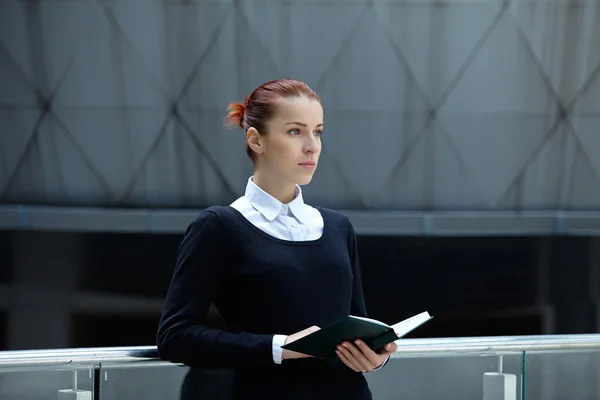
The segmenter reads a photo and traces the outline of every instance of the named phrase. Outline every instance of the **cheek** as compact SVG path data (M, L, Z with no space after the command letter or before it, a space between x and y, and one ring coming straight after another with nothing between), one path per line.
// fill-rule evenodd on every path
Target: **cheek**
M291 155L297 152L298 143L294 143L296 142L287 138L277 138L277 140L271 140L270 147L276 158L287 158Z

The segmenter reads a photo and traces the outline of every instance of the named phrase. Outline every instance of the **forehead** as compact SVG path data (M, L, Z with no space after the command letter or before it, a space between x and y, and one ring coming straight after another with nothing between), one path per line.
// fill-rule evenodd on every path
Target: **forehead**
M323 123L323 110L321 104L316 100L301 96L302 97L282 98L277 101L277 105L275 113L273 117L281 122L287 122L291 121L302 122L308 124L319 124Z

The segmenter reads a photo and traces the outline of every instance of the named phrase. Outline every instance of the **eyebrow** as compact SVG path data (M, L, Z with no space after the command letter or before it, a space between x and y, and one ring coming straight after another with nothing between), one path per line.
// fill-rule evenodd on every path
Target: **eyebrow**
M289 122L286 122L284 125L294 124L299 125L305 127L309 126L308 125L304 123L293 121ZM321 127L324 125L321 123L317 125L317 127Z

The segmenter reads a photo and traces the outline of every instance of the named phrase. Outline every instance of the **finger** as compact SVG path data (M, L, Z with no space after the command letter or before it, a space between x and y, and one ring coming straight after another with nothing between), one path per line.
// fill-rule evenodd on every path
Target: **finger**
M336 353L342 362L348 367L356 372L360 372L358 368L354 365L354 363L350 361L346 355L347 354L344 354L342 350L340 350L336 349Z
M350 363L354 366L356 370L361 372L365 372L368 370L356 357L350 349L351 345L348 343L344 343L340 346L338 346L339 350L343 353Z
M368 360L372 364L376 366L380 361L381 356L374 351L362 341L360 340L356 340L355 343L357 347Z
M389 353L393 353L397 351L398 348L396 343L395 342L391 342L385 346L384 350Z
M362 371L362 367L357 363L354 357L350 351L346 348L341 345L337 346L337 350L341 356L343 356L346 361L346 365L347 365L352 369L358 372Z
M388 356L397 351L397 345L393 342L388 344L387 344L384 348L377 353L380 355L384 355Z
M371 362L362 352L358 347L350 343L344 342L342 345L348 349L351 353L356 361L356 363L360 366L361 370L366 370L365 372L370 370L374 368L376 363Z
M379 364L379 360L377 354L372 351L369 347L364 344L364 342L360 342L363 343L362 348L355 345L350 345L350 348L353 353L358 361L363 366L369 371L375 368ZM369 354L365 354L366 351Z

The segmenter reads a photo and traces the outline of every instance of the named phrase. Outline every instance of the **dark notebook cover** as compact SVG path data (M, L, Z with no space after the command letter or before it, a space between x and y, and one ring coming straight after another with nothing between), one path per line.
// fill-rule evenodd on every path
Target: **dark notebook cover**
M282 346L282 348L324 359L338 358L335 352L337 346L344 341L348 341L352 342L357 339L361 339L368 346L375 351L382 349L385 345L400 338L431 318L430 317L422 321L418 321L417 325L410 326L397 334L392 327L387 326L350 316L347 316L341 320L331 324L309 335L295 341Z

